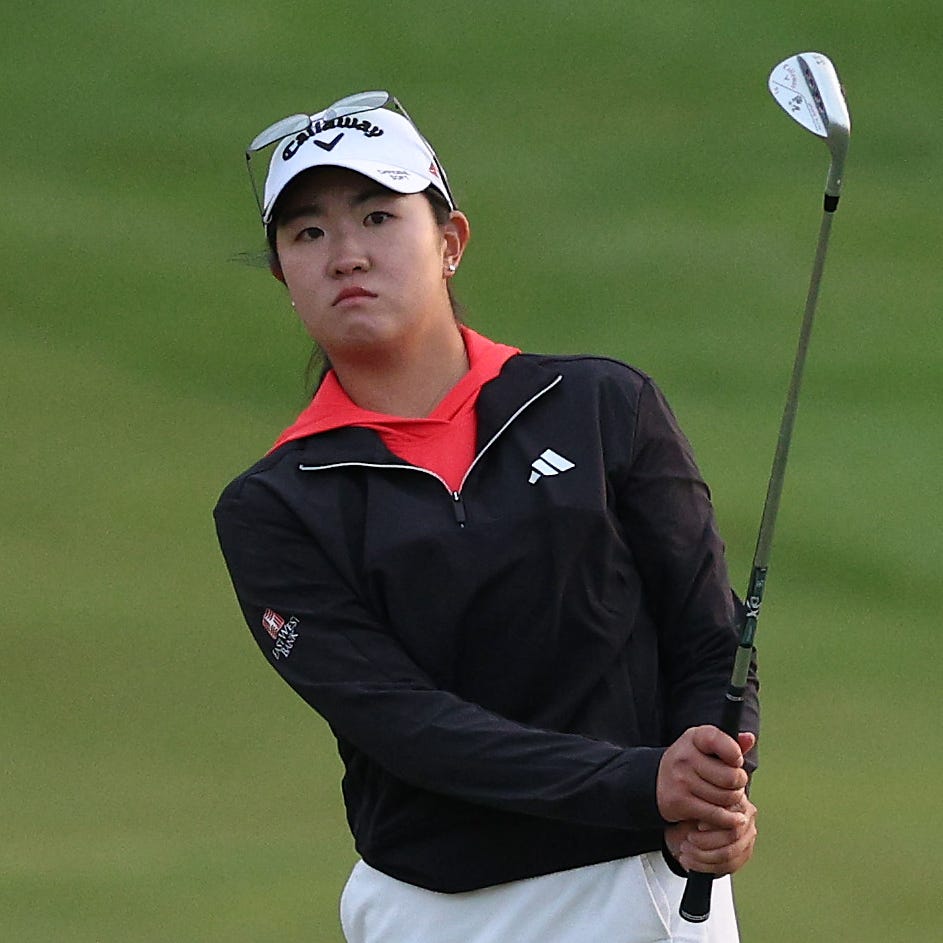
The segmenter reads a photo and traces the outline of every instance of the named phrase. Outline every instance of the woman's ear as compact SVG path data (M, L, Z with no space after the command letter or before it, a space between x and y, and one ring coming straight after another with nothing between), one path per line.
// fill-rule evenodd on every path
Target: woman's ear
M269 259L269 266L271 274L284 285L286 284L284 275L279 261L276 255L272 253Z
M465 214L457 210L453 210L443 228L443 232L445 243L445 250L444 257L446 265L457 267L470 238L470 224Z

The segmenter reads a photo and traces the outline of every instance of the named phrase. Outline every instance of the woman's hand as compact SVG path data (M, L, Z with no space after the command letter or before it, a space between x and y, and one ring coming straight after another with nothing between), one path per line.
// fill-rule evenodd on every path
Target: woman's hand
M666 751L659 766L656 787L656 798L660 815L669 822L697 821L712 828L725 830L742 828L747 825L747 815L739 810L746 799L745 790L749 778L743 767L743 756L756 743L753 733L741 733L736 742L717 727L706 725L687 729Z
M684 869L717 874L733 873L745 864L752 855L756 837L756 808L746 796L747 775L743 768L743 756L754 746L756 738L752 733L741 733L736 742L716 727L703 726L689 729L666 751L659 769L656 792L659 809L664 818L675 823L665 829L665 839L668 850Z
M665 831L665 842L670 853L685 870L722 875L734 873L746 864L752 856L757 834L756 821L757 808L746 798L735 811L743 813L746 819L745 824L731 829L717 829L692 821L680 822L670 826Z
M747 798L738 810L746 815L746 824L738 828L726 829L717 829L695 822L680 822L665 829L665 843L677 862L687 871L700 871L706 874L732 874L744 866L753 855L753 849L756 842L756 806Z

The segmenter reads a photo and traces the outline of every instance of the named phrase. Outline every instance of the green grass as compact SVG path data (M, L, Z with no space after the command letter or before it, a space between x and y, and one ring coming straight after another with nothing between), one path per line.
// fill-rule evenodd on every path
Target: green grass
M339 940L335 901L353 857L339 796L340 767L327 729L264 665L242 625L214 539L209 513L221 486L262 452L302 405L306 342L276 284L237 256L261 249L241 148L264 123L364 87L391 87L435 142L475 233L457 285L475 327L528 349L607 352L651 371L668 393L711 483L736 585L746 581L817 232L827 150L785 119L765 92L766 73L783 56L815 47L833 56L848 90L854 125L843 205L836 219L758 641L764 680L764 760L754 788L762 825L756 858L737 880L746 941L932 939L942 819L935 811L941 773L938 616L932 604L942 552L938 469L943 456L936 193L943 133L935 116L941 8L923 1L897 9L871 2L795 5L672 2L635 7L613 2L440 4L347 4L332 11L289 3L55 4L41 0L0 36L5 210L0 227L4 410L2 495L4 628L0 928L16 943Z

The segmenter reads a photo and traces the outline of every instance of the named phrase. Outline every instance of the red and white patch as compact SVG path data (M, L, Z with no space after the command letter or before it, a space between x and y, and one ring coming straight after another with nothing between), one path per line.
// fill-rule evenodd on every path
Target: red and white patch
M436 166L435 162L431 162L429 169L429 173L434 177L438 178L439 176L438 168Z
M270 608L265 610L261 621L263 627L273 639L277 639L280 631L285 626L285 620L276 612Z

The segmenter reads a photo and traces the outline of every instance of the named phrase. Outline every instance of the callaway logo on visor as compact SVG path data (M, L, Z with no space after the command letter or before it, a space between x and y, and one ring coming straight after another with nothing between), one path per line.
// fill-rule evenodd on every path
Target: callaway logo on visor
M282 159L287 162L296 154L304 142L320 133L340 128L359 131L369 138L383 136L383 129L366 120L361 120L352 115L324 121L316 121L311 127L298 133L293 140L286 145L282 152ZM321 148L330 151L343 136L342 132L329 142L323 143L319 141L314 142Z

